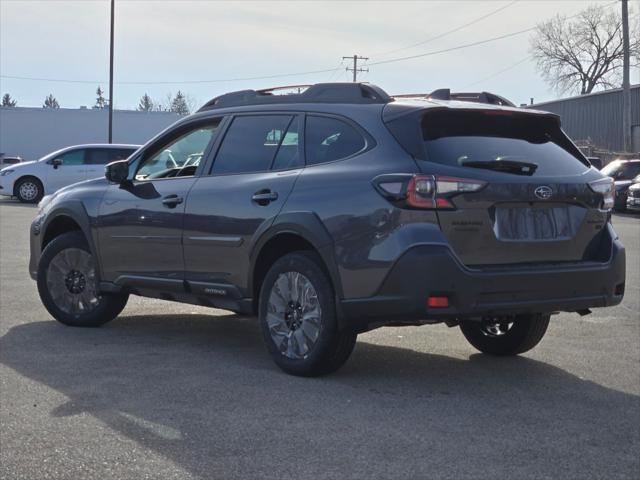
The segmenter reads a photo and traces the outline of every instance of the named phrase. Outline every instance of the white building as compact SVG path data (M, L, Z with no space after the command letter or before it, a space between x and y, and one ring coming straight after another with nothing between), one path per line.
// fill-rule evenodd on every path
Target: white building
M106 143L108 139L108 110L88 109L56 109L9 107L0 107L0 152L8 156L18 155L27 160L35 160L50 152L70 145L92 143ZM179 119L180 115L169 112L143 112L123 110L115 110L113 114L113 143L142 144Z

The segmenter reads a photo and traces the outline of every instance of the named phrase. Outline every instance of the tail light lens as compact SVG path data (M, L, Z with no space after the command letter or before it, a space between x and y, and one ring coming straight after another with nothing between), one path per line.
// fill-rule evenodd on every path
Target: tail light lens
M603 197L602 208L606 209L610 209L614 207L615 191L615 186L614 181L611 177L607 177L594 181L593 181L588 184L591 190L597 193L602 194Z
M389 200L410 208L425 209L454 209L455 207L450 198L458 194L480 191L487 183L479 180L431 175L383 175L374 179L374 185L379 192Z

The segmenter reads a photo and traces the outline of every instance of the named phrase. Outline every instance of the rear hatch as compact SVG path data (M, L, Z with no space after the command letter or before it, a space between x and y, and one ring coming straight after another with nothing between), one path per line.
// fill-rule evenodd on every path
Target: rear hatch
M561 130L558 118L552 115L497 109L475 109L428 109L419 116L423 156L417 163L422 173L446 180L452 178L478 182L483 186L471 192L460 192L449 198L437 212L441 229L458 258L467 266L571 262L602 259L601 241L609 213L603 208L603 193L594 190L592 182L599 182L602 176L594 170Z

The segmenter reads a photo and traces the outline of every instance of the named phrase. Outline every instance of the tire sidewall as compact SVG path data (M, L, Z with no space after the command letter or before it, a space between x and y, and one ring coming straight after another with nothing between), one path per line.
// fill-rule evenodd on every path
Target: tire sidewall
M93 256L82 233L78 232L69 232L54 238L45 248L39 260L37 276L37 286L42 303L50 314L61 323L72 326L95 327L102 325L113 318L110 310L118 308L113 301L126 302L126 296L120 299L99 296L99 305L89 312L80 314L74 314L63 311L56 304L50 294L47 284L47 272L50 261L60 252L69 248L76 248L81 249Z
M327 275L315 255L305 252L299 252L286 255L275 262L265 277L260 291L259 302L259 320L264 342L270 354L278 366L287 372L299 375L312 375L319 369L319 365L327 355L337 330L337 322L333 287ZM266 319L267 306L272 287L279 275L290 271L301 273L310 281L316 291L321 309L321 323L319 337L309 354L304 359L292 359L282 354L272 339Z

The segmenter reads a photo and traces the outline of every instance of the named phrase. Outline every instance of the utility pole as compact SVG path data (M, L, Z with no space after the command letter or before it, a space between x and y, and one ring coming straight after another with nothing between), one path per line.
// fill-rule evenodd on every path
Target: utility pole
M112 144L113 122L113 77L114 55L114 20L115 0L111 0L110 32L110 62L109 85L109 90L108 133L108 143Z
M369 60L369 58L356 55L351 56L343 56L342 58L343 60L348 59L353 59L353 67L346 67L346 71L353 71L353 82L357 82L357 72L368 72L368 69L358 68L357 65L358 60Z
M623 130L624 148L626 152L632 152L631 127L631 109L630 86L630 48L629 31L628 8L628 0L622 0L622 18L623 40Z

